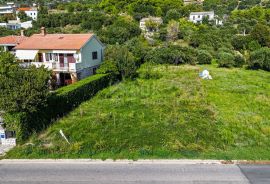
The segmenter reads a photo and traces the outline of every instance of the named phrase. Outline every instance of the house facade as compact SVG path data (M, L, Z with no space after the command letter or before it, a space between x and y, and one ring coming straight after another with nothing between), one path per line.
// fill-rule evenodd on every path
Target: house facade
M15 11L14 6L10 5L6 5L4 6L0 6L0 15L12 14L16 12Z
M22 11L26 13L27 16L32 18L32 20L37 20L38 14L38 9L35 7L27 7L23 8L18 8L16 12L17 18L17 20L19 20L18 13Z
M46 34L45 28L42 28L41 33L32 36L15 47L16 56L21 66L25 67L29 67L30 65L34 65L38 67L43 66L53 71L57 85L67 85L73 83L86 77L95 74L97 69L103 60L104 46L98 39L94 34Z
M202 22L204 18L208 18L209 21L215 21L213 22L217 25L223 25L223 21L219 18L216 16L215 15L214 11L210 11L208 12L191 12L189 17L189 21L190 21L197 24L198 23L202 23Z
M215 15L214 11L210 11L208 12L191 12L189 18L190 21L194 23L202 23L202 22L205 17L209 18L207 19L210 20L210 21L215 19Z

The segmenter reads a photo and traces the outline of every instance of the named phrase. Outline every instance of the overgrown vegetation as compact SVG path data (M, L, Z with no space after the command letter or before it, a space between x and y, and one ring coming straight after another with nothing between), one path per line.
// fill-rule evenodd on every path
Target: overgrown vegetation
M21 67L12 54L2 52L4 53L0 53L0 87L1 91L0 98L0 108L4 113L5 124L7 129L16 131L17 135L17 140L20 141L24 140L34 132L37 132L45 128L56 119L63 116L86 100L92 97L100 90L108 86L116 80L115 74L101 74L86 78L72 85L61 88L52 93L49 93L49 88L50 72L43 67L39 68L33 66L27 69Z
M270 89L269 81L270 73L261 71L253 71L241 69L224 69L209 65L195 66L186 65L182 66L160 65L146 64L139 71L139 76L136 80L123 82L105 89L92 99L84 103L64 118L60 120L39 136L33 136L29 144L22 145L8 153L7 158L119 158L128 158L132 159L145 158L191 158L246 159L269 159L270 130L269 115L270 107L269 103ZM198 72L205 68L209 69L214 79L209 81L199 79ZM58 132L61 128L71 143L66 143Z

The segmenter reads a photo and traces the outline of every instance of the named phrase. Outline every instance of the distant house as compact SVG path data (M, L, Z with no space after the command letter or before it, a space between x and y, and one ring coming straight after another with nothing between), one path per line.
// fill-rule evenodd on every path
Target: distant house
M5 6L0 6L0 15L14 14L15 12L15 7L11 5L3 5Z
M205 1L203 0L184 0L184 5L193 4L201 4Z
M8 29L15 30L16 30L21 28L21 24L17 22L11 22L9 21L8 23L4 22L0 23L0 27L4 27Z
M53 71L56 80L58 85L66 85L77 81L91 75L96 73L96 70L103 61L104 46L98 39L94 34L47 34L45 28L42 28L40 34L35 34L30 37L19 44L14 48L16 51L16 56L22 67L27 67L31 65L34 65L38 67L43 66Z
M16 12L17 18L17 20L19 20L18 13L22 11L23 12L25 12L27 16L32 18L32 20L37 20L38 14L38 9L35 7L26 7L24 8L18 8Z
M8 51L15 54L14 51L14 47L15 47L28 38L29 37L24 36L23 31L21 31L21 36L16 36L12 35L10 36L0 37L0 49L1 47L4 51Z
M209 11L207 12L191 12L189 17L189 21L193 22L194 23L202 23L202 22L204 18L208 18L209 21L214 21L216 25L221 25L223 24L222 20L219 20L215 15L214 11Z
M162 18L158 17L147 17L149 18L144 18L140 20L140 27L142 31L147 32L152 32L156 30L154 30L150 27L147 26L147 23L153 22L152 23L156 24L156 26L160 26L163 22Z

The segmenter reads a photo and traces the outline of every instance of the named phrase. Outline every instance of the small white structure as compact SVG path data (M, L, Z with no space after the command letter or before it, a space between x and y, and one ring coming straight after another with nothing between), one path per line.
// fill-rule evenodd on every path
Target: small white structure
M212 76L210 74L208 70L204 70L198 75L203 79L212 80Z
M162 18L158 17L147 17L149 18L144 18L140 20L140 27L143 31L147 32L151 32L155 31L148 28L147 27L147 22L152 22L158 26L161 26L159 25L163 24L163 22Z
M30 21L22 22L21 23L20 22L21 28L28 29L33 27L31 19Z
M38 9L35 7L28 7L24 8L18 8L16 12L17 18L17 20L20 20L19 16L18 18L18 13L22 11L26 13L27 16L32 18L32 20L37 20L38 14Z
M16 144L15 132L13 131L6 131L3 127L4 121L3 123L3 119L0 115L0 145L4 145L15 146Z
M189 18L190 21L194 23L202 23L202 22L205 16L206 17L207 17L209 21L210 19L210 21L215 19L215 15L214 11L211 11L207 12L191 12Z

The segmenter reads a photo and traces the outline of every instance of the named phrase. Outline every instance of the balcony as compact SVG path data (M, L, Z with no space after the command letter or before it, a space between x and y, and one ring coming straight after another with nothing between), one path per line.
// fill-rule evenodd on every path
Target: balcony
M24 63L20 63L20 67L21 66L25 68L30 67L32 65L36 66L38 68L42 66L43 66L48 69L57 72L75 72L82 69L82 67L81 63L66 63L48 62L22 62Z

